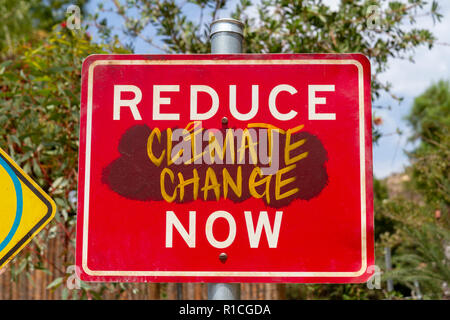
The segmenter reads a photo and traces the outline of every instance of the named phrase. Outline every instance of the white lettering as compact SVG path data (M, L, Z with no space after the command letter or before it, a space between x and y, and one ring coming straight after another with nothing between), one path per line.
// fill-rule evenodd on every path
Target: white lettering
M258 110L259 106L259 86L257 85L252 85L252 104L251 109L247 114L243 114L241 113L237 110L236 101L236 85L230 85L229 88L229 95L230 99L229 103L230 109L231 114L238 120L245 121L251 120L256 114Z
M275 221L273 231L268 218L268 215L266 211L261 211L257 223L256 230L255 230L251 211L245 211L245 217L249 239L251 249L252 248L258 248L261 236L262 230L264 227L268 243L270 248L276 248L277 246L283 211L276 211Z
M219 98L217 92L212 88L208 86L204 85L191 85L190 98L190 104L191 120L205 120L209 119L214 116L217 112L219 107ZM209 94L212 100L212 104L209 111L205 113L198 113L198 101L197 97L199 92L204 92Z
M170 104L171 99L166 97L164 98L160 96L160 92L179 92L180 85L153 85L153 120L179 120L181 116L177 113L161 113L160 106L163 104Z
M335 85L308 85L308 110L309 120L336 120L336 113L316 113L316 108L315 110L317 104L326 104L326 98L320 97L315 96L316 91L329 92L335 92Z
M231 245L235 239L236 233L236 224L234 219L232 215L228 212L219 210L212 213L208 218L205 226L205 230L206 236L208 240L211 245L217 248L225 248ZM229 225L229 233L227 239L223 241L217 241L213 234L213 224L217 218L225 218Z
M196 221L196 211L189 211L189 234L185 229L173 211L166 211L166 248L172 248L173 244L173 227L175 227L183 239L187 244L191 248L195 248L196 231L195 227Z
M137 104L141 101L142 97L142 93L140 89L136 86L132 85L114 85L113 113L113 120L120 120L120 107L129 107L135 120L142 120L141 116L137 108ZM130 100L121 100L121 92L134 92L134 98Z
M289 92L292 95L297 93L297 90L293 87L289 85L283 84L282 84L273 88L269 96L269 108L272 114L275 118L279 120L286 121L293 119L297 114L297 112L293 110L289 112L284 114L279 112L276 106L276 99L279 93L283 91Z

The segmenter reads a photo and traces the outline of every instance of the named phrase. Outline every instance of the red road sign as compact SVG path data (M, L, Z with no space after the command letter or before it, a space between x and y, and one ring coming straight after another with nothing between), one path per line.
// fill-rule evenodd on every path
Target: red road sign
M374 265L370 64L364 56L357 54L237 55L92 55L85 60L82 71L82 81L77 242L77 265L82 281L127 281L284 282L364 282L373 272L370 266Z

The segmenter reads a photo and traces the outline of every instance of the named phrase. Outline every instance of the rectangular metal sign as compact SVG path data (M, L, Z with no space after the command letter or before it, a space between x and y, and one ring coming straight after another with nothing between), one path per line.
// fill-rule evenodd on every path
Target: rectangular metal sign
M256 282L339 283L368 281L374 263L370 62L361 54L289 54L237 55L92 55L85 60L82 70L82 81L77 234L77 273L85 281L224 282Z

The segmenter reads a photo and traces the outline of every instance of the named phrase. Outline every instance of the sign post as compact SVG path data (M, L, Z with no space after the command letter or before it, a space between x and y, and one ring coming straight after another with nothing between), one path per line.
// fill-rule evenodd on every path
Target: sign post
M242 53L242 51L244 24L238 20L226 18L216 20L211 23L211 31L210 35L211 41L211 54L231 54ZM231 284L221 283L210 283L208 286L208 300L236 300L240 299L240 284L238 283ZM222 124L226 126L228 122L227 118L222 118Z

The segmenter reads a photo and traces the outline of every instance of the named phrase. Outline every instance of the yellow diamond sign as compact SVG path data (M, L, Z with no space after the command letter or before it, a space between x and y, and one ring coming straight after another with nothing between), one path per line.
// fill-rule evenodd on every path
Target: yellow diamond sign
M55 215L56 207L53 201L1 148L0 151L0 269L8 263Z

